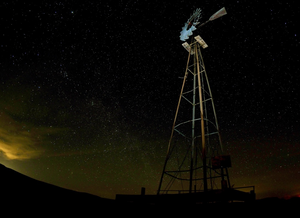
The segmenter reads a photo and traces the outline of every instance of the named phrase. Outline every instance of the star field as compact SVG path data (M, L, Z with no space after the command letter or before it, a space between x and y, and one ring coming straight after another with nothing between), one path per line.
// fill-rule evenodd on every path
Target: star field
M147 193L155 193L162 169L179 94L188 54L182 47L179 34L183 25L193 10L200 7L203 13L200 22L204 22L215 12L225 6L227 15L204 26L198 31L209 47L202 52L213 94L225 151L232 156L232 167L229 171L232 185L255 185L258 197L295 195L300 193L298 182L300 178L299 107L297 101L299 97L299 34L297 14L298 4L292 1L282 3L278 1L252 2L234 1L227 5L224 1L185 2L181 1L166 2L156 1L146 2L132 1L121 1L115 6L110 0L97 3L72 3L63 1L26 3L15 1L1 2L1 15L2 31L0 43L1 52L0 111L0 163L34 178L60 186L112 198L118 193L139 193L142 186L147 187Z

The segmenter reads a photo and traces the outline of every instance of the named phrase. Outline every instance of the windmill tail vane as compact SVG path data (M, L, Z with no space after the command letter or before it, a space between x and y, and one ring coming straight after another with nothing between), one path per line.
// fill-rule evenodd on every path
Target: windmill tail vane
M227 14L225 7L224 7L218 11L209 18L209 21L215 20L216 19Z

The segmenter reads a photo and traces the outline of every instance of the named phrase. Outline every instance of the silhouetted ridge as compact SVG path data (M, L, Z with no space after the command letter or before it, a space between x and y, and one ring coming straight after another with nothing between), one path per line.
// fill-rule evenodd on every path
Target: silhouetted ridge
M0 196L2 208L22 208L23 210L29 208L51 209L52 212L58 210L72 212L82 210L88 210L86 211L97 210L107 208L108 205L112 205L113 200L105 199L91 194L74 191L63 188L40 181L34 179L17 172L0 164Z

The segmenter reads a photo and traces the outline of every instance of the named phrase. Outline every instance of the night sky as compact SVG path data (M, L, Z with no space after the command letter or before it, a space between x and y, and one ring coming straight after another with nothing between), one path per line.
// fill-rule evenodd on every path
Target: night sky
M235 187L255 185L257 198L276 196L281 197L300 195L300 127L299 84L300 80L299 53L299 1L229 1L176 1L139 1L129 0L116 2L111 1L35 1L31 3L12 0L0 2L1 25L0 44L1 53L0 96L0 163L26 175L62 187L115 199L115 194L139 194L141 186L146 187L146 194L154 194L157 190L180 91L188 55L179 38L181 29L195 8L202 8L202 22L208 20L211 15L223 7L227 9L227 15L207 24L197 31L209 46L202 52L215 103L225 154L230 154L233 167L229 169L230 181Z

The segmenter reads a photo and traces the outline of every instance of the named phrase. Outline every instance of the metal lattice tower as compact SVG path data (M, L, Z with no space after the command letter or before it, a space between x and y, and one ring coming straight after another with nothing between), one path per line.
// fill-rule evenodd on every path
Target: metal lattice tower
M199 35L192 39L191 44L185 43L182 45L189 51L187 63L179 99L176 111L166 157L159 185L157 194L191 193L219 189L220 185L224 187L224 176L227 176L228 184L229 182L227 167L220 165L220 157L222 160L222 146L213 98L202 56L201 49L208 46Z
M202 55L201 50L208 47L204 40L199 35L193 38L193 31L209 22L214 20L227 14L225 7L215 13L205 22L200 25L201 9L197 8L184 25L180 34L180 40L184 42L183 47L189 52L184 76L168 146L162 174L160 180L156 197L145 195L145 190L143 187L141 195L117 195L115 198L121 201L169 205L173 203L178 205L180 204L224 202L243 201L251 201L255 200L255 190L254 186L250 186L233 188L230 184L227 167L231 167L230 155L222 155L222 145L213 97L209 83L207 74ZM247 188L253 189L249 193L243 192L236 189ZM192 35L190 45L186 42Z

